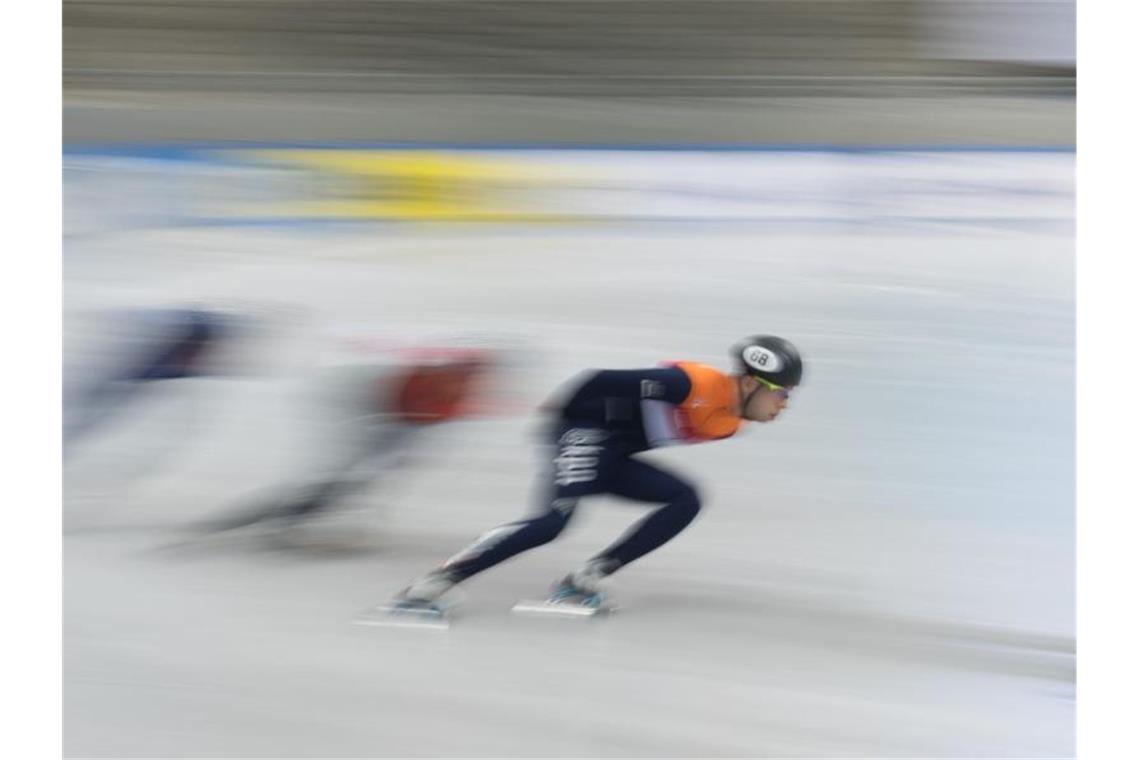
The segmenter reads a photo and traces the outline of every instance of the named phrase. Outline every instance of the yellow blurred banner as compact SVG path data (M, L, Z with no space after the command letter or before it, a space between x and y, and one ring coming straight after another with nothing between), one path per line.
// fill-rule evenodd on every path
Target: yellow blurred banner
M331 219L380 219L421 221L528 221L555 220L555 216L534 208L532 191L550 182L549 173L506 156L472 156L443 151L355 150L258 150L245 155L256 163L305 171L308 197L284 199L258 211L261 215Z
M618 149L308 148L223 148L182 151L168 155L110 155L71 153L65 159L68 223L75 229L120 224L351 222L494 223L644 221L738 221L776 223L932 223L1007 224L1073 222L1074 153L1067 151L622 150Z

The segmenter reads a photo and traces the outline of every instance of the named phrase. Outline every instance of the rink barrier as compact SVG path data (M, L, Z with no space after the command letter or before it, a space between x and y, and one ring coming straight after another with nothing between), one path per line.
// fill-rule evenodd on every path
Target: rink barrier
M632 144L610 143L478 143L450 142L429 143L415 142L355 142L205 141L201 142L157 143L136 142L116 143L70 143L63 146L64 154L85 154L193 158L204 152L232 150L281 150L286 149L321 150L524 151L594 151L651 153L668 152L759 153L781 152L794 153L1048 153L1076 154L1074 145L977 145L931 144L851 145L822 143L768 144L676 143Z
M981 224L1072 223L1074 207L1074 150L1065 147L855 146L552 146L199 144L64 146L65 227L70 235L98 228L227 224L280 224L332 222L435 222L548 223L627 222L767 222L775 224L887 224L895 222Z

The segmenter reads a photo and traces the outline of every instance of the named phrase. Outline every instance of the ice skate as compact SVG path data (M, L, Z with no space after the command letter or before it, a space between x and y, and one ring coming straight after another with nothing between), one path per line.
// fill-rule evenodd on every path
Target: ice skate
M389 602L369 609L360 614L355 622L362 625L397 627L423 627L445 629L449 627L449 614L451 607L441 602L441 597L455 585L455 580L445 571L435 571L414 581Z
M513 611L522 614L553 616L590 617L611 612L615 609L607 601L607 596L602 586L604 575L597 563L592 563L581 569L566 576L554 585L548 598L540 601L524 600L514 606Z

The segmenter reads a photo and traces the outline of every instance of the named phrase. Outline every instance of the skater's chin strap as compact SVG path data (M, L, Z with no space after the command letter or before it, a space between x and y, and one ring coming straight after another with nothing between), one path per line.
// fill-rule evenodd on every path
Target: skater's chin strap
M752 399L761 391L765 389L764 384L758 384L758 386L741 401L740 412L740 417L744 418L747 409ZM744 375L738 383L738 393L741 389L739 384L744 378L750 376Z

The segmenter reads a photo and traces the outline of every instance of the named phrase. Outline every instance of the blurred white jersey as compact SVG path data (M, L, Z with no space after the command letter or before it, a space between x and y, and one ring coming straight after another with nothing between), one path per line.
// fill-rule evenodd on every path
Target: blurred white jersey
M304 482L331 480L369 480L386 468L396 465L415 436L416 427L403 420L397 412L396 400L408 369L397 363L372 363L342 364L319 368L303 383L300 423L303 436L301 458L296 476Z

